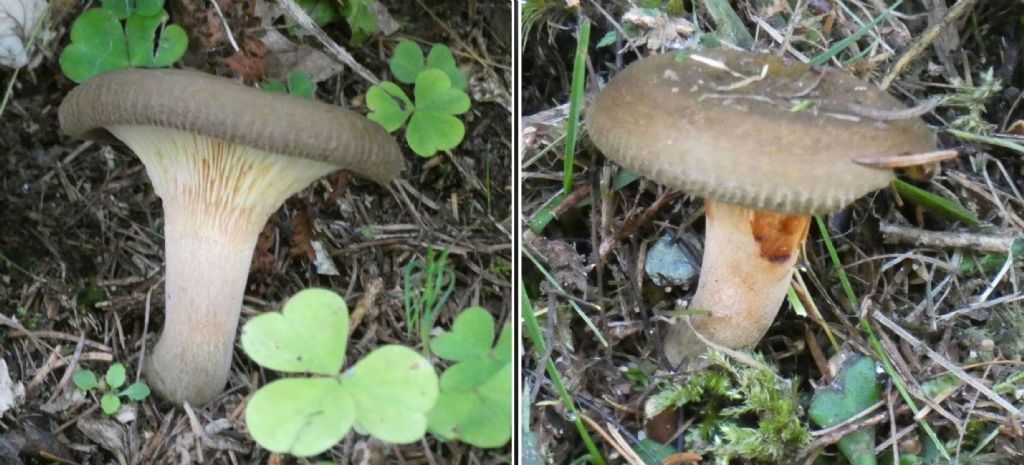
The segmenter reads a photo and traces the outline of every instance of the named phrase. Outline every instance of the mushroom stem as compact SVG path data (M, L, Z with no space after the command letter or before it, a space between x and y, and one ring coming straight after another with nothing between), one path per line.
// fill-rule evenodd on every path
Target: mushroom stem
M167 128L132 126L110 126L110 131L132 149L144 163L157 194L162 198L165 218L165 248L167 267L165 281L165 323L161 336L145 366L146 379L156 393L177 404L187 401L195 407L210 402L223 388L229 375L236 329L255 243L269 216L290 196L315 180L337 169L334 165L317 161L292 158L216 139Z
M731 348L739 349L753 347L767 331L777 313L786 294L799 249L806 238L810 223L810 216L760 211L732 204L706 201L706 235L700 280L690 308L709 312L710 314L690 317L692 326L710 341ZM670 327L665 344L666 354L672 365L705 352L705 344L695 335L684 320Z

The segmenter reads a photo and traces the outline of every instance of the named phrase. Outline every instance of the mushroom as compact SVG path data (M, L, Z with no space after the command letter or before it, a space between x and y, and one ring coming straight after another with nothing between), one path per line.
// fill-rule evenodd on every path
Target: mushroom
M595 145L611 160L663 184L705 199L706 236L700 281L689 308L708 312L671 325L664 345L667 358L675 366L704 352L706 345L690 328L717 344L736 349L753 347L763 336L774 319L785 296L800 247L807 236L811 215L833 212L890 182L895 177L891 169L880 169L855 161L865 157L902 155L934 150L936 138L920 119L906 116L907 110L898 100L841 70L813 68L772 55L732 50L666 53L639 60L620 72L596 98L587 112L586 127Z
M290 196L333 170L346 169L383 185L391 181L404 168L400 150L393 138L380 126L355 113L333 105L247 87L234 81L194 71L129 69L99 75L73 89L59 107L61 129L73 136L106 143L121 140L143 161L156 193L163 200L166 264L164 329L144 368L145 377L156 393L175 403L205 404L223 390L229 374L237 324L255 243L267 219Z

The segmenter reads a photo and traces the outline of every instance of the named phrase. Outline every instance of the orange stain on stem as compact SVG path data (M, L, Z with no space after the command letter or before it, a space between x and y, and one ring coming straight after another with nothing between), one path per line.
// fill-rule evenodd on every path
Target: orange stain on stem
M776 263L785 263L796 253L808 234L811 216L807 215L793 215L767 211L755 211L751 224L751 228L753 237L760 247L760 254L763 259Z

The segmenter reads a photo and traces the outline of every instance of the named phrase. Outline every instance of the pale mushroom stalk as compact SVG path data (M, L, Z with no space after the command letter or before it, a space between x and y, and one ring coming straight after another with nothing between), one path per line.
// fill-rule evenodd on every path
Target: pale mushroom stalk
M361 116L332 105L263 91L202 73L179 70L124 70L96 76L72 91L59 108L63 130L75 136L102 141L117 139L129 146L143 162L157 194L162 199L165 218L165 319L161 336L146 360L145 377L155 392L175 403L205 404L221 392L229 376L236 331L255 243L266 221L288 197L326 174L343 168L383 184L397 176L403 165L398 145L385 130Z
M805 64L771 55L731 50L708 50L657 55L636 61L611 80L587 110L586 128L595 144L608 158L657 182L706 199L706 234L701 276L689 308L707 313L679 319L669 327L664 347L669 362L696 361L707 345L690 329L690 325L708 341L736 350L754 347L769 328L783 302L797 256L807 234L811 215L834 212L868 193L886 186L894 177L892 170L856 163L863 157L895 157L934 150L936 137L918 118L874 120L858 109L878 109L889 115L904 107L898 100L841 70L813 70Z
M166 266L165 285L165 319L161 337L153 349L146 367L146 380L166 398L196 401L213 398L226 383L232 359L234 337L254 248L259 234L270 215L289 197L315 180L338 169L334 165L314 160L296 159L173 129L139 126L112 126L107 129L132 149L145 165L155 191L163 200Z
M708 312L707 316L690 318L692 326L709 340L731 348L753 347L767 331L774 319L786 294L800 248L806 237L812 217L805 215L789 215L766 211L754 210L740 205L706 201L705 212L706 221L703 264L697 290L688 308ZM703 353L706 345L695 336L687 324L677 324L669 327L664 349L669 360L678 361Z

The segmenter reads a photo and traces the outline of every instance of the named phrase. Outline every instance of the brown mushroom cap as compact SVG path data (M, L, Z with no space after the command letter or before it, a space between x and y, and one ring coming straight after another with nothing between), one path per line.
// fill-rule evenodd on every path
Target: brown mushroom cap
M190 70L155 69L126 69L98 75L73 89L65 99L59 109L59 120L64 131L76 137L103 142L116 140L106 128L112 126L153 126L185 131L278 154L326 162L382 184L388 183L400 173L404 165L399 147L392 136L380 126L351 111L329 104L249 87L228 79Z
M936 138L919 118L878 120L865 115L889 117L907 109L899 100L839 69L814 70L805 64L766 54L729 50L712 50L686 53L667 53L639 60L618 74L587 109L586 128L598 148L613 161L669 186L712 200L742 205L753 209L806 214L826 213L840 209L860 197L889 183L893 171L858 165L854 159L934 151Z

